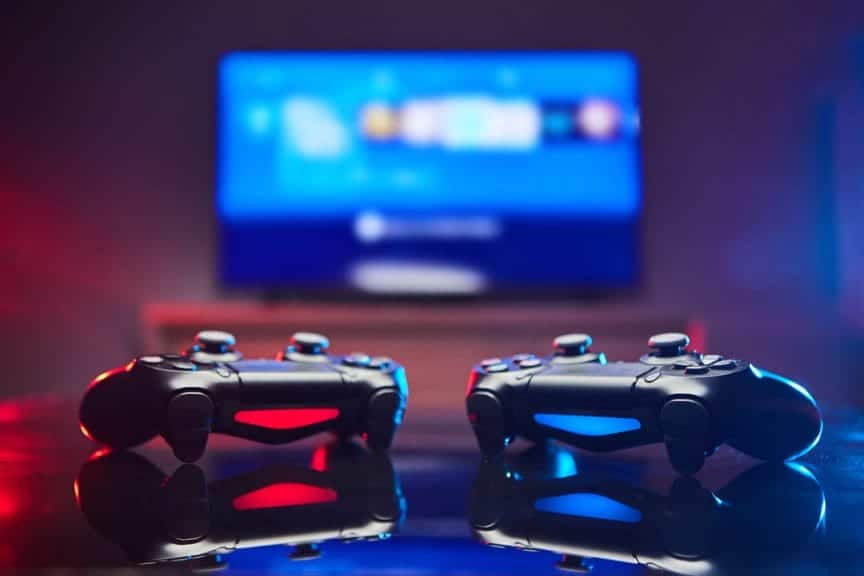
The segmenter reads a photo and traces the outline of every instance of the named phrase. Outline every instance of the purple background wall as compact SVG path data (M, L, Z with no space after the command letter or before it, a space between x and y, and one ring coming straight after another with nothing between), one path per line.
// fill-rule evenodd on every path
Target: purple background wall
M254 2L110 2L64 3L56 8L22 3L4 15L0 35L0 344L5 362L0 391L61 389L77 391L91 375L134 354L138 306L146 300L218 299L212 260L214 229L211 213L216 61L221 52L238 49L342 48L469 49L622 49L634 52L641 64L645 186L643 303L695 311L707 318L714 349L751 358L808 382L823 398L861 400L856 381L864 374L862 337L839 312L833 109L835 93L854 79L853 45L864 24L861 2L552 2Z

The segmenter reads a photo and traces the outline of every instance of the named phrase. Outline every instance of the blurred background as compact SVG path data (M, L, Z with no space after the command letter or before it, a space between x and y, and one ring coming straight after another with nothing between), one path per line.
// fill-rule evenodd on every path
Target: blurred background
M471 364L483 356L545 350L560 332L589 331L613 359L635 359L652 331L687 330L699 348L748 359L806 383L823 402L842 405L864 402L864 227L864 8L857 2L798 3L462 2L155 2L19 3L5 12L0 29L0 315L4 394L80 393L91 376L136 354L182 348L200 327L232 330L246 356L273 355L297 329L327 332L336 352L388 354L407 364L412 386L412 408L461 410L460 396Z

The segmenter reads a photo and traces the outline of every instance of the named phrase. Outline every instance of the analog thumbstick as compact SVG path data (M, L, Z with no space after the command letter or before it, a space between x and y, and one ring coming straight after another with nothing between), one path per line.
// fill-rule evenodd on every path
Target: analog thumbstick
M206 330L198 333L195 338L195 342L199 349L205 352L215 354L224 353L232 350L236 342L235 336L227 332L214 330Z
M307 332L298 332L292 336L290 344L297 352L304 354L324 354L329 347L329 341L327 337L319 334Z
M575 356L582 355L587 353L592 343L592 339L590 335L582 333L573 333L559 336L554 339L553 344L556 354L566 356Z
M662 357L670 357L682 355L686 353L686 347L690 344L690 339L685 333L662 333L651 336L648 341L648 346L655 350L655 355Z

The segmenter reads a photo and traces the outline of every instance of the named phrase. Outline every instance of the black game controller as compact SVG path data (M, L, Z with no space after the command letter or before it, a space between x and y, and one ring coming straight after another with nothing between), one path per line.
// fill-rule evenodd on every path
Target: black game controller
M319 543L329 540L353 541L385 539L399 528L404 518L405 505L398 479L386 453L368 453L356 444L333 443L318 448L312 455L311 466L280 460L227 478L209 479L196 464L183 464L170 476L141 455L131 451L98 451L83 465L74 485L77 502L92 527L123 549L131 562L138 564L170 562L178 568L203 570L224 567L226 554L236 550L278 544L294 546L290 559L309 559L317 556ZM223 463L225 468L243 468L246 462L232 460Z
M137 445L161 434L181 461L196 461L204 452L210 431L272 444L286 443L324 431L331 431L344 438L357 434L364 436L371 450L388 449L404 414L408 391L404 368L390 359L357 353L344 356L327 355L328 339L318 334L297 333L277 359L244 360L234 348L234 337L226 332L204 331L198 334L194 345L181 355L168 354L141 356L122 367L104 373L94 378L82 400L79 413L82 432L89 438L119 449Z
M506 359L490 358L475 367L470 377L466 402L468 415L483 453L498 454L516 435L538 442L551 437L587 450L609 451L664 441L673 467L683 475L700 471L705 459L723 442L755 458L777 462L803 456L819 442L823 421L814 399L803 386L743 361L686 350L690 340L685 334L671 333L652 336L648 344L654 351L641 357L639 362L606 362L605 354L590 352L591 337L586 334L568 334L554 339L555 355L543 359L524 353Z
M707 576L760 573L800 551L824 525L826 503L821 485L808 469L796 463L762 463L740 474L722 488L712 493L693 478L677 477L667 495L633 483L619 473L577 472L572 455L555 448L536 447L510 462L498 457L482 462L471 496L469 516L474 537L489 545L555 552L564 555L557 568L572 572L589 572L592 558L642 565L661 573Z

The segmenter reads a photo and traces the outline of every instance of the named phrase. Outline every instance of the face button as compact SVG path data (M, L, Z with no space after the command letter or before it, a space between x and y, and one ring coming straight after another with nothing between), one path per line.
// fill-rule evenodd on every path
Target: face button
M196 343L200 349L209 353L221 353L229 350L235 345L236 341L235 337L231 334L227 332L214 330L206 330L198 333L195 338Z
M705 365L712 365L718 362L724 358L720 355L716 354L704 354L702 357L702 363Z
M177 354L162 354L163 359L167 361L176 360L180 360L184 359L184 356Z
M139 363L151 365L160 364L164 359L160 356L152 355L142 356L137 359Z
M648 343L649 347L655 350L655 356L668 357L683 355L690 342L689 338L686 334L680 333L661 333L650 337Z
M712 369L727 370L731 370L738 367L738 363L734 360L723 360L713 364L710 366Z
M491 373L504 372L508 370L508 366L503 363L493 364L485 367L486 371Z
M196 365L190 362L177 361L172 363L171 362L171 366L176 369L186 371L193 371L197 369Z
M381 369L385 369L389 367L392 362L392 359L388 357L378 356L370 359L369 366L370 368Z
M693 364L686 362L676 362L673 364L673 368L677 370L683 370L691 366L693 366Z
M522 361L535 358L535 354L525 353L516 354L511 357L511 359L514 363L518 363Z
M590 335L583 333L573 333L559 336L554 339L553 344L556 354L566 356L573 356L582 355L587 352L593 341Z
M694 375L705 374L709 372L709 367L703 366L693 365L695 366L688 366L685 370L685 374Z
M496 357L494 358L489 358L482 360L480 364L481 364L482 367L486 368L490 366L502 363L502 359Z
M516 362L518 366L522 369L529 369L538 367L542 365L542 360L535 358L526 358Z
M298 332L293 335L290 343L297 352L304 354L324 354L329 347L329 340L324 336L319 334L306 332Z
M361 367L365 367L369 365L371 361L370 357L368 355L361 353L353 353L343 358L343 363L350 366Z
M224 377L228 377L231 375L231 371L225 366L220 364L215 367L215 370L219 376Z

